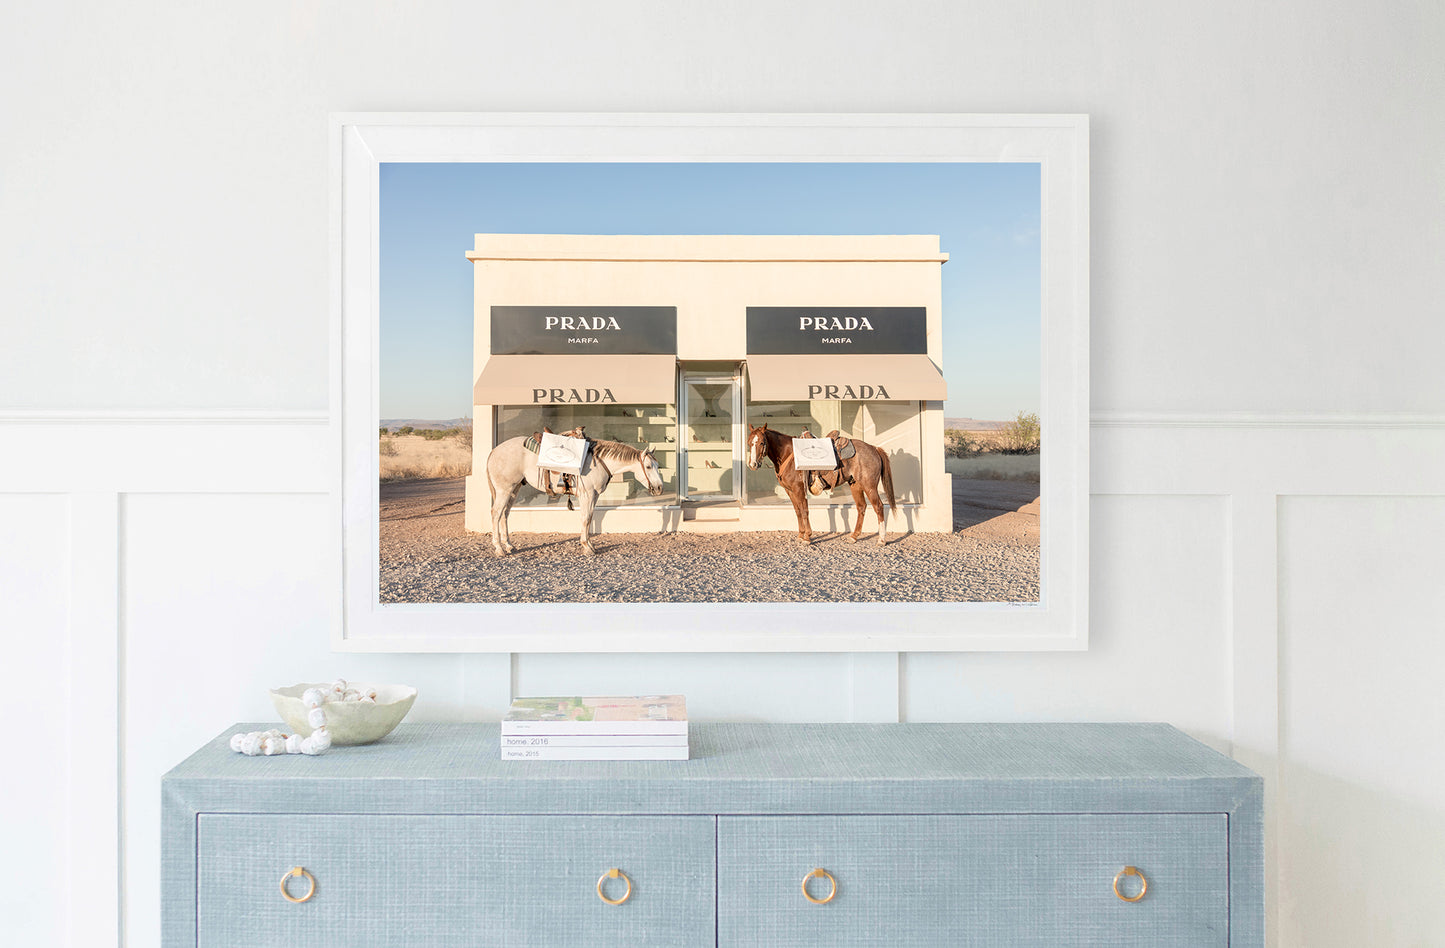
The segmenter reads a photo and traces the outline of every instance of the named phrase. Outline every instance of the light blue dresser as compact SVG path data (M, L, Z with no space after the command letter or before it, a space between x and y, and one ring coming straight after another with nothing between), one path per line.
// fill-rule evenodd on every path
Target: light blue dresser
M497 725L405 724L377 745L334 749L323 756L244 757L228 750L228 734L268 726L243 723L201 749L163 778L163 914L165 947L266 948L406 946L851 946L1263 946L1262 781L1255 774L1166 725L786 725L692 724L690 762L500 762Z

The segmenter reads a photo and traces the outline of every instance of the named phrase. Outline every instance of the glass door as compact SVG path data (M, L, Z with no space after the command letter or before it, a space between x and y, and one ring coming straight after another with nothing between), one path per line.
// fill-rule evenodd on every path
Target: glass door
M734 502L740 497L741 459L738 431L740 389L735 377L727 376L683 376L679 434L683 499L698 502Z

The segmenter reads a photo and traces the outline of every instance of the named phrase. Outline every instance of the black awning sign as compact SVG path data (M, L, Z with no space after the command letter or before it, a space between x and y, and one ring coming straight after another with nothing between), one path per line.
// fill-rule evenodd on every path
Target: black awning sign
M676 354L676 307L632 306L491 306L490 352L494 355L559 354Z
M927 354L926 307L747 307L747 353L754 354Z

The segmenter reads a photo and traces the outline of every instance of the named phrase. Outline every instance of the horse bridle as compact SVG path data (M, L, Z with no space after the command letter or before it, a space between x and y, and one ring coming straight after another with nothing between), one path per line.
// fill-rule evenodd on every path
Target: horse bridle
M655 496L663 491L665 487L660 471L660 466L651 448L649 448L642 453L644 477L648 491ZM657 480L656 488L650 481L650 477L655 473ZM652 463L651 467L646 463L649 459Z
M767 440L766 435L768 430L766 425L760 428L752 429L747 444L748 453L751 457L754 450L754 439L757 443L757 457L756 464L752 463L749 457L749 467L754 470L759 469L764 458L768 457L767 450Z

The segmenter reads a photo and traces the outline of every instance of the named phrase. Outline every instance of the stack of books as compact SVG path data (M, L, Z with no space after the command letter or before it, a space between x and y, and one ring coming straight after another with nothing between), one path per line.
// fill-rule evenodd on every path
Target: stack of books
M502 760L687 760L689 756L686 707L683 695L618 697L539 697L514 699L501 725L500 751Z

